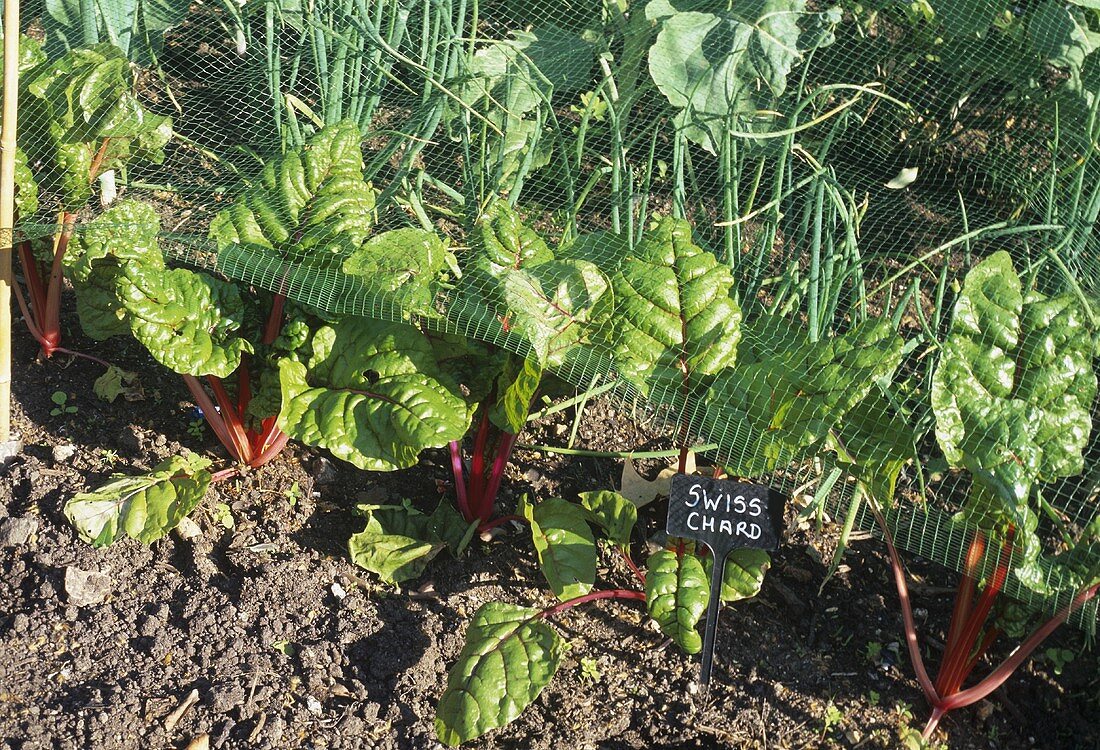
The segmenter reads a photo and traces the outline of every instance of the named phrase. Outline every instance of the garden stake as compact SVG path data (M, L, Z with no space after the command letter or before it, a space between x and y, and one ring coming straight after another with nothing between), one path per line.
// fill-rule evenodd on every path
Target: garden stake
M3 16L4 32L4 89L2 111L2 132L0 136L0 461L16 448L7 446L11 439L10 416L11 386L11 338L10 293L12 278L12 255L14 219L15 163L17 115L19 44L19 3L10 1L4 4Z

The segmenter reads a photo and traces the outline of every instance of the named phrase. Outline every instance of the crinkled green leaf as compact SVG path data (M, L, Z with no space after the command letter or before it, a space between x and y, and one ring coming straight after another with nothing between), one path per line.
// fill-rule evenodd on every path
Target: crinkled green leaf
M771 563L770 555L765 550L745 548L732 550L727 557L724 570L720 596L722 602L731 603L756 596L759 592ZM713 557L709 555L702 559L707 579L712 575Z
M465 278L464 291L476 298L475 306L491 305L502 329L527 340L533 354L544 367L561 365L570 351L581 343L591 343L594 332L612 312L612 296L607 278L596 264L583 259L555 260L553 252L536 232L529 228L505 202L499 201L491 207L474 230L471 246L472 258L466 262L471 271Z
M267 162L257 182L229 207L220 212L211 223L210 234L221 250L232 244L246 245L259 254L265 249L277 251L264 256L265 261L280 260L280 254L302 250L309 251L321 261L330 256L342 261L343 254L361 245L371 232L375 203L375 192L363 179L362 138L354 122L344 121L324 128L311 138L304 147L290 151L279 160Z
M330 450L335 456L366 470L386 471L413 466L421 450L461 439L470 423L470 412L456 385L438 371L430 343L412 326L348 317L335 324L318 328L313 337L311 354L305 362L285 357L279 364L283 405L278 426L294 439Z
M418 577L429 563L445 546L441 541L429 539L428 517L406 504L402 506L372 506L359 508L366 514L367 522L364 530L352 536L349 541L349 551L352 561L361 567L378 575L383 581L392 585Z
M173 528L199 504L210 482L209 461L196 455L175 456L158 465L147 475L136 477L115 475L111 482L90 493L79 493L65 504L65 513L83 540L99 547L111 544L120 532L145 544L154 542Z
M702 563L698 557L687 553L678 557L674 551L662 550L650 556L647 563L646 590L646 601L649 614L659 625L663 633L673 639L686 653L693 654L702 649L702 639L696 628L707 607L709 583Z
M480 272L494 278L499 278L510 271L522 268L530 268L553 259L553 253L542 238L522 221L518 214L503 201L496 201L477 224L472 234L473 267Z
M558 498L551 498L532 506L526 506L525 511L530 522L533 542L542 571L555 595L561 600L566 601L588 593L594 584L597 550L584 510L579 506Z
M570 350L580 344L591 343L594 328L608 318L611 312L613 297L608 279L595 264L581 260L555 261L504 273L500 280L500 289L510 327L527 340L536 356L548 366L561 365Z
M656 392L681 393L684 388L693 389L734 362L740 333L741 312L732 296L733 278L727 266L693 243L691 226L685 221L666 217L645 234L632 253L623 258L612 279L616 311L607 341L615 350L616 369L645 393Z
M447 271L455 272L458 265L454 255L436 233L414 228L404 228L386 232L369 239L343 262L343 272L363 278L368 288L381 294L404 311L422 314L431 312L439 287L440 275Z
M17 149L15 156L15 207L18 218L26 219L32 216L38 209L38 185L28 164L26 155L21 149Z
M448 675L447 687L439 702L435 724L438 737L445 744L455 746L480 736L490 730L510 723L535 699L557 671L567 646L553 627L537 616L538 610L500 602L488 602L479 609L468 628L465 645Z
M56 173L62 188L64 208L77 211L90 197L92 176L89 171L95 156L107 138L108 151L98 171L119 168L135 155L134 141L151 139L163 146L171 134L171 119L147 112L135 94L135 75L124 53L113 45L104 43L70 50L59 58L35 67L22 83L21 105L29 120L49 126L49 138L43 138L41 130L23 144L31 158L44 160ZM138 156L145 159L152 155L148 149L138 148Z
M750 364L726 370L715 381L707 395L709 425L712 431L723 428L714 418L729 420L747 446L741 459L731 464L736 472L751 476L773 469L784 454L804 449L824 439L829 430L840 424L845 414L869 392L876 380L891 374L900 362L903 342L892 330L888 320L866 321L850 331L833 338L781 349Z
M629 545L632 531L637 520L637 506L617 492L604 490L580 493L581 505L587 512L588 520L600 527L612 543L624 547Z
M211 375L224 378L237 369L243 353L252 351L252 345L236 334L244 319L244 305L234 284L183 268L168 270L128 260L116 282L116 288L127 313L131 331L157 361L177 373L195 376Z
M950 465L966 468L1003 500L1004 510L1020 524L1033 483L1076 474L1083 469L1083 452L1092 428L1090 412L1097 388L1091 336L1084 312L1075 298L1069 295L1048 298L1035 292L1025 293L1007 252L997 252L969 271L933 378L931 399L936 419L936 436Z
M158 274L164 272L165 266L158 242L159 218L151 205L124 199L79 229L73 236L63 260L67 277L72 281L76 294L78 315L83 329L93 339L101 340L131 332L125 308L119 297L118 284L125 263L133 262Z

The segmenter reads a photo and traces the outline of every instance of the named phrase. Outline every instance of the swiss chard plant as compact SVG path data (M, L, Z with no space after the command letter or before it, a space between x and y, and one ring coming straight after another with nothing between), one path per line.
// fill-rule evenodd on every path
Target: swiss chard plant
M939 673L934 681L929 677L920 652L903 571L882 514L873 506L886 536L903 611L910 656L921 685L934 710L924 732L929 738L944 714L979 701L1002 684L1029 655L1073 611L1095 596L1100 585L1100 568L1095 563L1096 524L1065 540L1066 549L1050 561L1040 554L1038 512L1043 484L1080 473L1092 425L1091 411L1097 390L1092 333L1078 299L1069 295L1050 297L1026 288L1014 268L1008 252L993 253L969 271L954 310L954 316L933 377L931 398L936 420L936 438L950 466L968 473L972 484L958 519L972 530ZM1049 580L1067 580L1069 603L1021 644L1006 660L971 688L962 687L1001 632L991 615L1010 574L1026 589L1051 595ZM1057 567L1063 576L1048 576Z
M581 259L558 259L549 246L502 201L490 208L474 228L450 311L453 315L471 315L503 342L508 339L525 354L517 354L503 346L450 336L427 335L419 340L434 348L434 364L462 387L467 407L454 413L474 415L470 456L465 457L461 433L448 442L460 528L472 527L482 533L510 520L528 520L514 514L496 514L496 501L517 440L549 368L561 366L578 346L590 344L594 333L611 312L611 291L605 275L591 262ZM396 554L403 560L415 548L424 559L438 553L438 533L416 539L405 532L421 523L404 517L394 508L369 512L367 528L350 542L353 561L389 580L397 562L389 562L383 551L371 549L371 539L388 548L394 535L408 539ZM359 252L349 257L345 269L376 268ZM449 516L453 512L440 506L431 518Z
M59 206L56 234L46 240L23 240L18 249L28 293L16 286L16 296L27 324L47 358L60 349L60 306L67 251L74 235L77 213L90 201L97 176L135 161L160 163L173 132L170 118L149 113L135 95L135 74L122 51L108 43L70 51L58 59L47 62L34 41L24 40L27 69L21 74L20 107L26 121L38 124L38 129L23 128L20 141L30 163L36 167L42 205Z
M436 728L440 741L456 746L513 721L537 697L555 675L568 646L551 618L574 607L604 600L644 602L651 617L661 625L661 629L689 654L701 650L701 638L695 626L706 611L708 586L706 563L695 555L663 550L651 556L645 573L632 562L630 548L638 511L632 502L611 490L582 493L579 504L554 497L535 504L521 502L520 513L529 520L533 545L543 575L558 601L546 607L528 607L502 602L486 603L476 612L468 628L465 645L449 672L447 686L437 707ZM765 552L756 551L726 566L721 597L726 604L757 595L770 562ZM601 549L624 560L637 578L635 587L597 588L596 572Z
M468 407L457 385L437 366L432 344L411 325L352 317L324 318L311 308L288 303L285 293L259 294L247 286L188 268L168 268L156 243L157 223L150 207L125 201L104 214L81 235L72 258L73 275L87 290L79 309L84 327L99 337L128 333L145 346L157 362L182 375L205 418L235 464L207 478L215 481L270 461L291 437L326 449L361 468L384 471L412 466L423 448L441 446L461 436L469 426ZM251 251L252 270L270 268L282 291L297 281L283 274L287 256L314 258L314 269L341 265L370 274L369 288L395 294L394 305L426 298L407 277L410 270L423 273L425 257L410 249L418 243L445 265L447 254L444 247L398 229L369 238L373 192L361 177L360 135L353 125L339 124L318 133L304 147L267 166L256 187L247 190L212 222L211 233L225 263L240 271ZM111 533L94 535L96 543L108 543L123 522L102 526ZM102 497L74 498L69 507L78 516L83 506ZM407 247L406 255L389 254L395 244ZM127 490L125 483L115 483L111 492ZM207 467L198 467L192 475L197 480ZM126 221L143 227L138 233Z

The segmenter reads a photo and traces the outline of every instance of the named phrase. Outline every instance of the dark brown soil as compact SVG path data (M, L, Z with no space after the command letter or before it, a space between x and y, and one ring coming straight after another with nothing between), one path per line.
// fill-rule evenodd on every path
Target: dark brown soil
M296 446L262 471L214 487L194 517L203 533L187 541L175 533L148 548L126 539L99 551L79 541L61 511L70 495L100 483L112 472L136 473L184 447L224 457L207 431L200 440L187 432L194 415L183 384L127 345L100 346L121 366L140 372L145 400L105 404L91 393L98 366L82 361L37 362L29 336L16 331L14 421L25 450L0 477L0 526L17 517L33 519L38 530L27 542L0 547L0 748L182 748L204 732L216 748L435 748L434 708L473 611L491 599L534 605L551 602L534 564L531 543L518 530L492 544L478 543L462 561L439 558L409 595L389 590L349 564L344 545L362 523L352 512L355 502L409 499L428 508L451 490L442 455L426 454L417 468L391 475L366 474ZM665 643L636 604L603 604L568 612L556 620L572 647L556 678L519 720L473 744L481 748L832 747L900 748L910 727L920 728L928 713L900 644L900 619L881 544L867 537L853 543L842 572L818 594L832 542L806 529L794 532L776 558L759 597L722 611L714 682L708 695L697 688L698 662ZM1100 725L1090 719L1100 703L1095 654L1082 651L1080 633L1066 631L1051 644L1077 653L1057 679L1050 659L1034 660L988 702L947 718L937 738L957 748L1100 748ZM521 451L503 493L506 506L522 491L544 496L610 487L621 468L616 461L538 454ZM581 447L614 450L648 444L652 435L611 403L589 404L579 434ZM951 576L913 560L921 584L916 595L932 661L949 612ZM65 571L70 567L107 573L110 592L103 603L77 607L66 592ZM548 420L523 438L531 443L563 444L568 431ZM193 689L199 699L169 732L164 720ZM608 558L603 585L631 586L627 572ZM51 394L60 389L78 411L52 416ZM229 504L236 525L231 531L214 520L216 503ZM658 530L663 507L646 509L646 534ZM73 332L69 347L93 346ZM53 449L64 444L76 447L68 458Z

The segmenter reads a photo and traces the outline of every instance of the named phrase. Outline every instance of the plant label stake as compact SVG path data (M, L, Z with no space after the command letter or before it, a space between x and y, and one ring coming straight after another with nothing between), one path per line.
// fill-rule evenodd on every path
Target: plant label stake
M730 480L720 480L678 473L672 478L666 530L669 535L693 540L706 546L713 556L709 598L703 644L701 682L705 687L710 681L725 562L730 552L736 549L750 548L773 550L777 548L781 537L785 497L766 486Z

